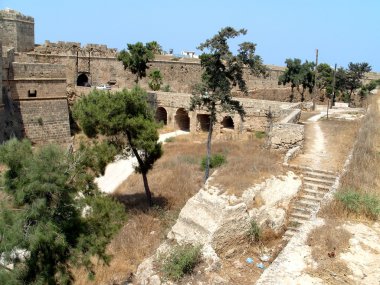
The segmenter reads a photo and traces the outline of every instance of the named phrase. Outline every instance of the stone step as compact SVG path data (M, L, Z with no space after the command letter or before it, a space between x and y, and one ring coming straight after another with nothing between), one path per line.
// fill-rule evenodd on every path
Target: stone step
M325 191L329 191L331 187L326 185L317 184L305 181L304 183L304 187L308 189L319 190Z
M294 217L290 217L288 221L288 225L291 227L295 227L298 228L304 224L305 222L305 220Z
M299 232L299 227L291 226L287 226L286 229L287 229L285 233L288 232L292 232L293 234L297 232Z
M319 206L319 203L316 203L309 200L305 200L301 199L295 202L295 204L296 207L306 207L312 210L313 210Z
M290 216L291 218L295 218L297 219L306 221L307 220L310 218L310 214L304 214L297 212L291 212Z
M316 204L320 203L322 199L322 198L310 195L304 194L303 193L300 197L300 200L305 200L313 202Z
M308 177L308 176L303 178L304 182L312 183L314 184L330 186L331 187L334 183L334 181L328 180L318 178Z
M293 206L292 208L292 212L297 212L299 213L311 215L311 209L307 207Z
M336 173L332 171L323 170L319 169L315 169L310 167L305 166L301 166L290 164L287 166L294 169L305 171L304 172L308 171L317 173L321 173L331 175L336 175Z
M323 198L323 197L326 193L327 192L312 190L314 189L303 189L303 193L307 194L307 195Z
M305 177L310 177L322 179L327 180L334 182L335 182L336 178L337 178L336 175L332 174L321 173L317 172L310 171L306 171L303 173Z

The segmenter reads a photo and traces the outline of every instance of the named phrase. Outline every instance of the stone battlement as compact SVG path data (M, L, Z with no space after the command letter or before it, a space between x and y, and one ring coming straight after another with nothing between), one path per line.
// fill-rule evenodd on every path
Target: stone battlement
M32 23L34 24L34 19L33 17L24 15L17 11L10 9L0 10L0 19L5 20L16 21L20 21Z
M46 40L44 44L36 47L32 53L39 54L64 55L76 55L77 51L79 56L89 56L89 52L93 57L115 57L118 49L112 48L108 48L107 45L95 44L88 44L82 47L80 42L70 42L58 41L57 43L53 43L47 40Z

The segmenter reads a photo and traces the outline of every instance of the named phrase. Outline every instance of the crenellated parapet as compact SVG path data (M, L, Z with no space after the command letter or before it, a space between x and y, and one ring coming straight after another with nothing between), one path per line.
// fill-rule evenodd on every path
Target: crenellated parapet
M108 48L107 45L95 44L88 44L83 46L78 42L70 42L58 41L57 43L53 43L49 41L45 41L43 45L36 46L34 50L30 53L47 55L70 56L91 57L110 57L115 58L117 53L117 49L113 48Z

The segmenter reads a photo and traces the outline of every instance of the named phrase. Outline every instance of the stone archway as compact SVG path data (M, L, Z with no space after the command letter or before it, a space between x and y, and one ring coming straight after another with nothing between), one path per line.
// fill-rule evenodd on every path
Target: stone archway
M197 114L197 127L198 125L200 131L205 131L205 132L209 131L210 121L210 115L208 114ZM198 127L197 128L198 131Z
M232 118L230 117L232 116L225 116L222 121L221 123L223 127L223 128L234 129L234 123Z
M86 87L90 85L89 82L88 76L85 73L81 73L77 78L77 86L84 86Z
M167 126L167 112L165 108L163 107L159 107L156 109L155 118L155 119L158 123L163 122L165 126L166 124Z
M183 108L179 108L176 112L175 119L176 124L179 129L185 131L189 131L190 129L190 119L187 111Z

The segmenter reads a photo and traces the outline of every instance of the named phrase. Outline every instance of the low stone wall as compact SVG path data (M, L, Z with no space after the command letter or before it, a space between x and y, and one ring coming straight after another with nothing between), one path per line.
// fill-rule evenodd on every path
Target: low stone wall
M271 148L282 151L286 151L290 149L298 146L303 147L304 137L304 126L302 125L290 123L279 123L273 125L272 130L270 134L270 138Z

